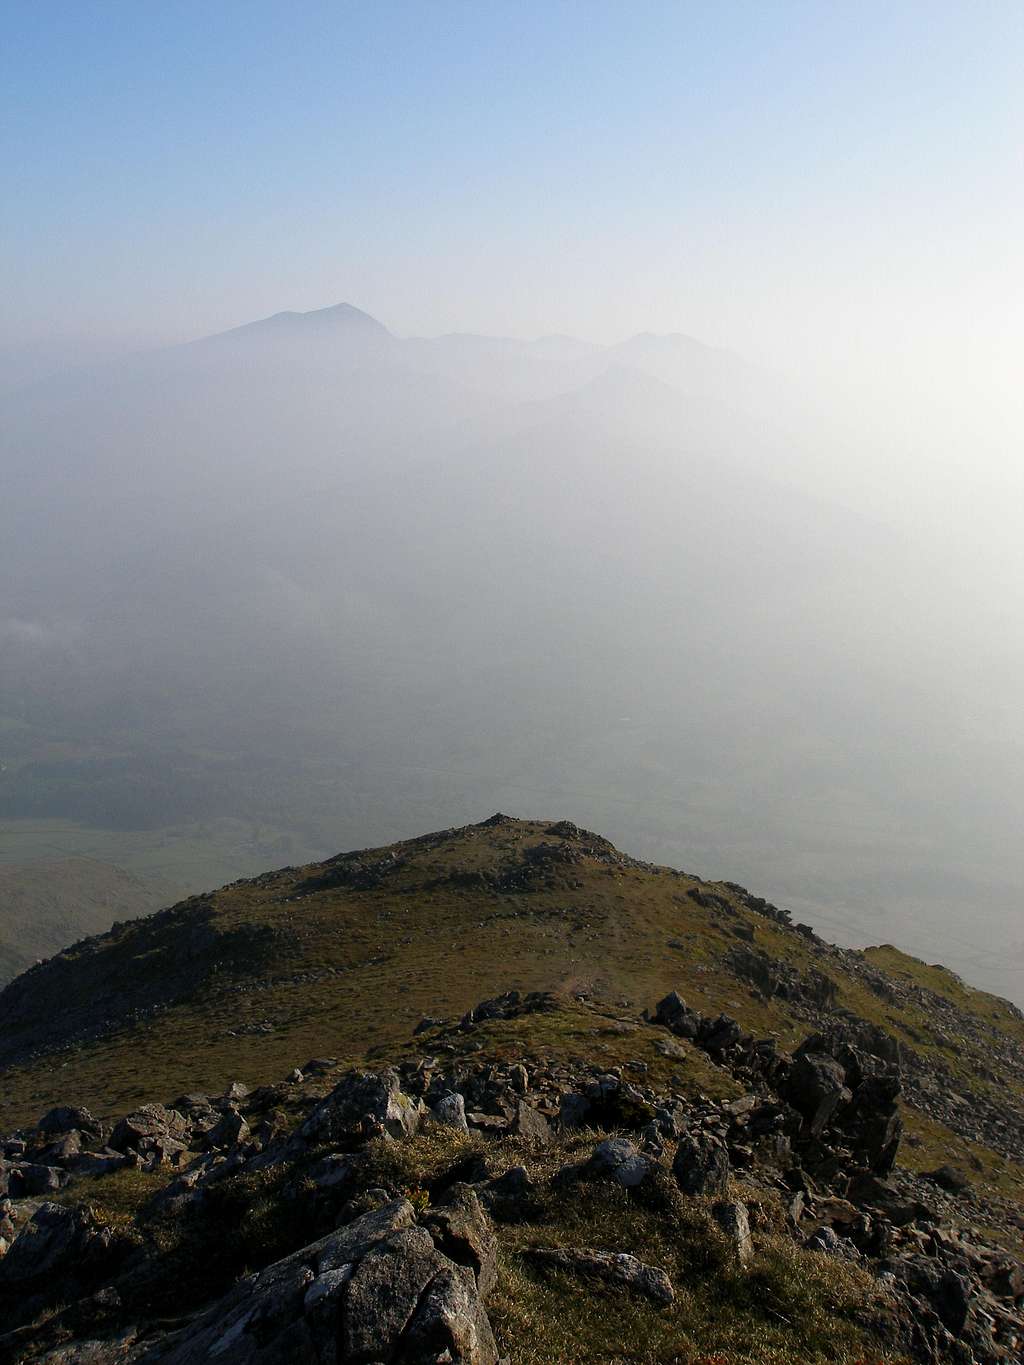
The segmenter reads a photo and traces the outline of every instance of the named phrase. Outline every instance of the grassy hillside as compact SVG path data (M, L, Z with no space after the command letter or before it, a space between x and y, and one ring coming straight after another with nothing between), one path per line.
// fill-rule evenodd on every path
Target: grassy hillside
M58 1200L78 1218L116 1229L126 1260L105 1360L135 1359L137 1315L151 1320L140 1340L194 1316L214 1296L238 1292L239 1275L277 1260L378 1198L407 1198L427 1225L455 1182L496 1189L497 1273L488 1308L503 1353L525 1365L555 1359L595 1365L617 1362L898 1362L946 1360L943 1328L929 1318L933 1349L917 1339L919 1302L876 1285L871 1266L924 1275L932 1257L969 1255L982 1329L997 1310L1000 1343L986 1361L1015 1359L1014 1272L998 1258L1024 1251L1024 1017L1012 1006L888 945L864 953L837 949L743 888L636 861L576 825L495 817L482 823L243 880L77 944L21 976L0 993L0 1132L22 1128L10 1144L14 1185L43 1169L17 1160L63 1159L31 1123L52 1105L83 1104L106 1120L148 1101L179 1101L185 1155L113 1158L113 1174L79 1174L74 1142ZM751 1059L793 1049L813 1033L832 1057L853 1057L846 1096L854 1115L863 1096L894 1124L871 1066L880 1058L901 1091L905 1132L890 1182L872 1176L861 1139L798 1133L775 1165L775 1135L751 1115L775 1115L772 1085ZM412 1093L434 1100L460 1085L473 1131L425 1129L409 1142L374 1140L366 1116L329 1143L312 1118L350 1066L395 1067ZM671 1150L649 1130L685 1111L681 1131L729 1136L729 1193L750 1212L754 1261L738 1263L708 1201L680 1199ZM669 1310L551 1268L551 1255L577 1254L588 1242L663 1268L677 1289ZM0 1359L33 1359L80 1336L74 1286L50 1285L0 1344ZM591 1148L604 1133L646 1133L653 1173L638 1195L587 1183ZM675 988L711 1031L646 1026L642 1013ZM823 1253L813 1239L821 1222L859 1240L850 1258ZM594 1103L584 1132L548 1123L584 1094ZM755 1035L728 1055L709 1040L732 1026ZM957 1166L955 1193L930 1172ZM229 1136L205 1135L222 1112ZM873 1026L899 1040L899 1075L892 1046ZM790 1080L799 1064L778 1058Z
M0 981L6 981L41 958L46 958L78 939L104 931L117 919L146 913L161 904L161 888L117 866L87 857L45 858L27 863L0 863Z
M72 1099L107 1115L190 1089L220 1090L235 1077L254 1084L319 1054L349 1061L403 1042L423 1015L457 1016L483 997L511 987L590 996L634 1016L672 987L703 1013L732 1012L746 1028L792 1048L832 1011L846 1009L891 1031L924 1067L922 1088L907 1087L910 1137L903 1159L924 1167L952 1151L994 1189L1010 1194L1023 1188L1012 1142L1013 1115L1024 1112L1024 1019L1016 1009L888 947L862 954L829 947L738 887L631 860L601 838L569 825L495 817L487 822L241 881L73 947L13 983L0 997L0 1129L29 1119L56 1101ZM931 1092L962 1088L969 1092L964 1123ZM757 979L767 962L783 981ZM977 1126L988 1105L996 1117Z

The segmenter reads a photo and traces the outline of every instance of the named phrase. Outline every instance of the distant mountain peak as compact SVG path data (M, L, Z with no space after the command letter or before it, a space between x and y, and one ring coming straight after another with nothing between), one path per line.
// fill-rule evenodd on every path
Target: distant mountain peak
M364 311L345 301L327 307L304 312L287 310L253 321L203 339L197 344L218 343L226 339L239 339L247 337L273 335L300 338L306 336L360 336L364 338L389 339L393 336L384 325Z
M371 315L347 302L340 302L334 305L304 312L292 311L283 311L250 325L255 326L280 325L296 327L331 327L360 328L388 334L388 329Z

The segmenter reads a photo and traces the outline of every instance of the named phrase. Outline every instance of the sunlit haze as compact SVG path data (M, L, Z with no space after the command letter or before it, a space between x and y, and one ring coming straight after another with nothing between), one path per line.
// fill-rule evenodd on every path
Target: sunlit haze
M744 882L845 945L891 941L1024 1004L1024 635L1024 8L1017 1L900 3L205 4L98 2L6 5L0 64L0 863L82 854L128 868L159 898L271 867L485 817L494 809L577 820L642 857Z

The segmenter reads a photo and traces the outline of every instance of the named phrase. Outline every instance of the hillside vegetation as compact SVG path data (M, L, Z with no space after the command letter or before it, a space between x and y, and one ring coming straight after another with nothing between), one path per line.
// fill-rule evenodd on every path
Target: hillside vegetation
M744 888L637 861L575 824L494 816L481 823L243 880L77 944L17 978L0 998L0 1305L0 1362L266 1365L286 1361L576 1365L894 1365L1016 1361L1023 1346L1024 1018L1016 1008L886 944L864 953L837 949Z
M47 958L77 939L106 930L114 921L127 915L139 916L161 904L160 886L143 880L120 867L86 857L50 858L28 862L0 863L0 984L7 981L39 959Z
M742 888L631 860L602 838L570 824L497 818L242 881L78 944L28 973L0 995L0 1065L5 1069L0 1125L24 1121L66 1094L70 1071L77 1100L107 1115L190 1088L217 1090L238 1077L251 1080L286 1070L304 1057L324 1054L350 1061L404 1042L421 1016L460 1014L481 998L512 986L603 999L636 1012L676 988L699 1010L736 1013L746 1027L792 1048L821 1017L844 1009L889 1031L915 1060L908 1077L909 1160L926 1162L949 1144L960 1157L980 1164L993 1184L1016 1185L1024 1131L1024 1018L1014 1006L969 988L944 969L926 966L888 946L864 954L833 948Z

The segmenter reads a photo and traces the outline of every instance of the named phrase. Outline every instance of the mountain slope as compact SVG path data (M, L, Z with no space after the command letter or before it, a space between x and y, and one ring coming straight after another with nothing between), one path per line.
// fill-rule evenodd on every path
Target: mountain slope
M5 982L40 959L48 957L79 938L106 930L112 922L123 916L138 916L158 907L162 899L157 885L148 883L119 867L90 858L42 858L26 863L0 864L0 983Z
M865 954L831 947L743 889L636 861L573 825L493 817L490 821L245 880L76 945L17 979L0 995L0 1063L4 1076L0 1127L26 1120L66 1095L72 1075L75 1099L104 1115L188 1089L218 1090L238 1076L253 1082L285 1071L307 1055L353 1060L400 1045L423 1015L457 1015L498 990L557 991L643 1008L674 987L704 1013L735 1013L745 1027L793 1048L809 1030L848 1013L884 1028L904 1046L909 1163L920 1168L949 1155L973 1166L994 1196L1019 1191L1024 1142L1024 1018L1011 1004L966 988L955 976L886 948Z
M388 1360L393 1365L621 1365L711 1365L827 1365L1007 1365L1024 1342L1021 1196L1024 1018L1015 1008L887 945L864 953L838 950L743 888L640 862L571 823L497 817L233 884L71 948L15 980L0 1001L0 1365L177 1365Z

